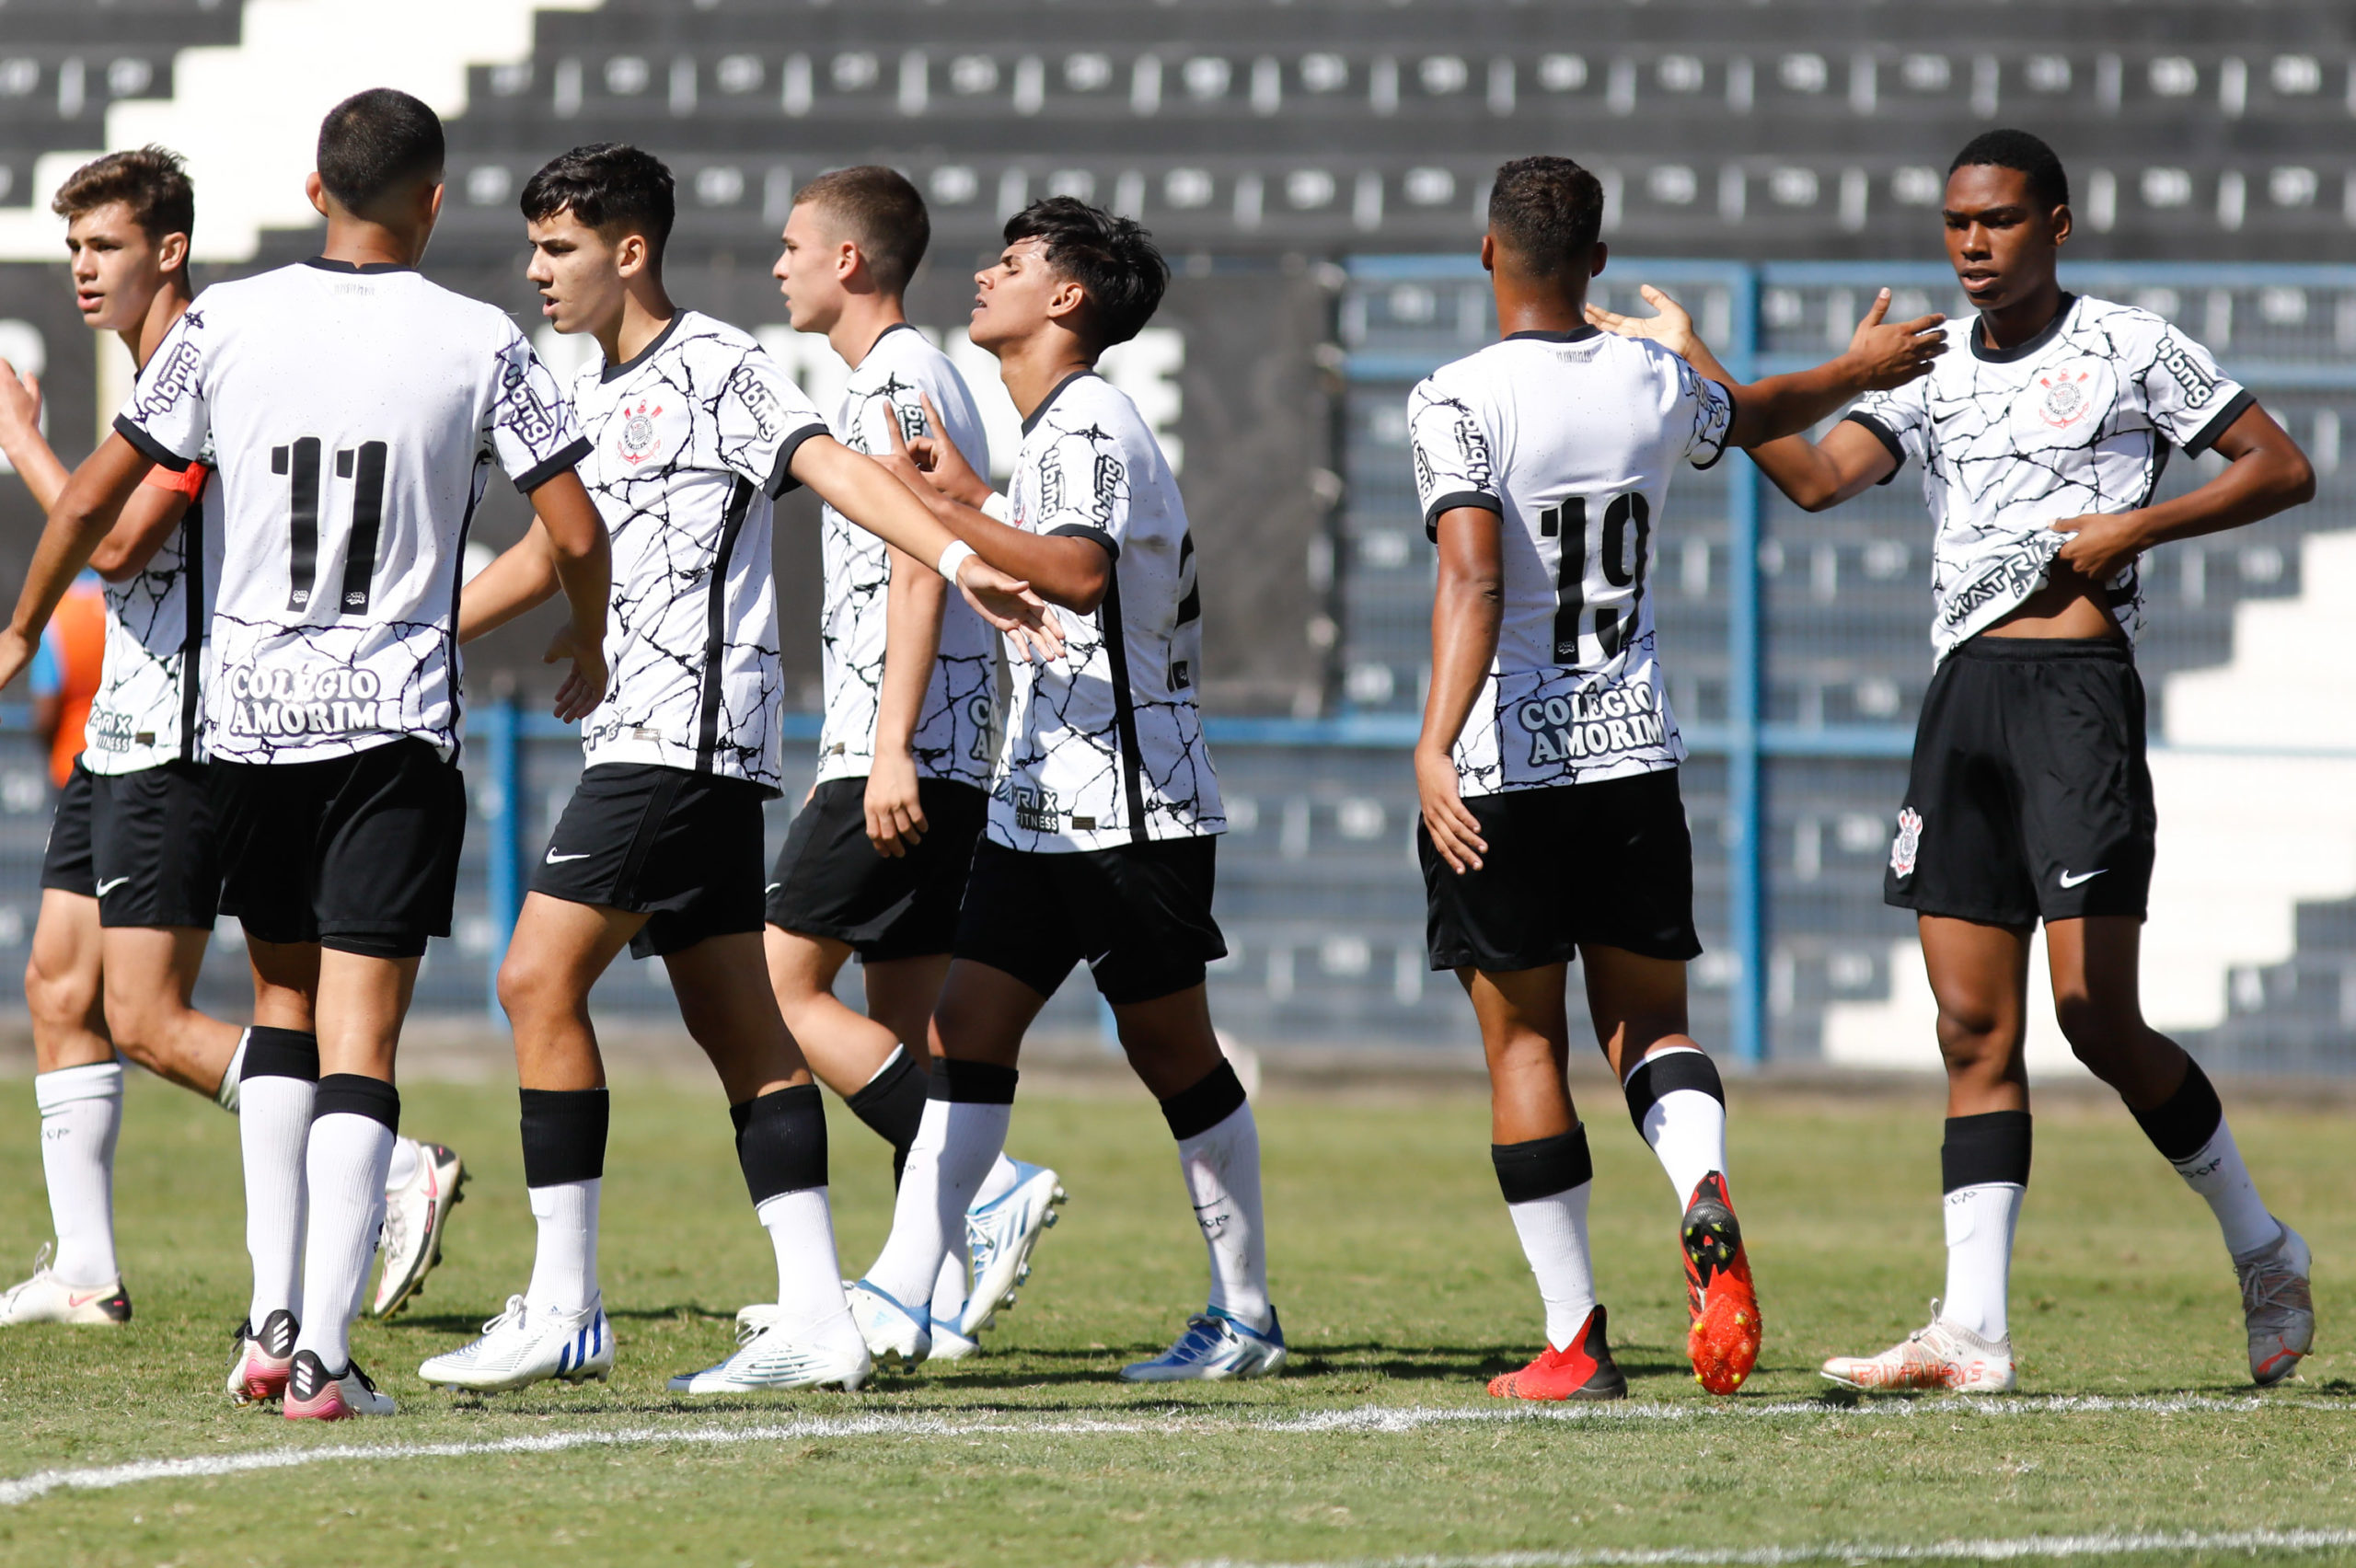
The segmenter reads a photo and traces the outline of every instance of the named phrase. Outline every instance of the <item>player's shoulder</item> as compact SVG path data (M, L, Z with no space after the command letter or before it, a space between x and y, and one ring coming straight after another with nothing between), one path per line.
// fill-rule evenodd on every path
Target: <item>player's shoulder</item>
M1051 439L1081 433L1098 441L1127 442L1139 438L1151 441L1150 428L1128 395L1093 370L1067 376L1026 421L1026 436L1045 436Z
M755 335L728 322L690 308L680 312L668 346L684 352L699 351L732 355L739 359L756 355L766 357L766 352Z
M2176 346L2193 341L2165 317L2145 307L2080 294L2073 299L2063 331L2080 346L2090 351L2105 350L2133 358L2150 359L2161 355Z
M1475 352L1438 366L1415 386L1410 396L1411 406L1439 405L1462 409L1484 403L1495 396L1498 387L1514 374L1516 357L1511 340L1491 343Z

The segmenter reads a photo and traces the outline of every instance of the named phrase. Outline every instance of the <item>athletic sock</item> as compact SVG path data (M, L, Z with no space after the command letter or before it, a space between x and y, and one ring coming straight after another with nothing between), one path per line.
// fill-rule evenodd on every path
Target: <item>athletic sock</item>
M1207 1246L1210 1276L1209 1305L1258 1332L1268 1332L1274 1322L1267 1291L1259 1145L1254 1119L1242 1087L1231 1065L1224 1060L1200 1081L1160 1103L1178 1149L1182 1173Z
M520 1090L522 1148L528 1199L537 1231L534 1268L525 1298L531 1312L572 1315L598 1298L597 1249L602 1173L608 1138L610 1103L607 1090L548 1090L526 1088Z
M119 1279L111 1206L114 1160L121 1111L124 1072L119 1061L107 1061L37 1074L32 1083L40 1116L42 1161L56 1239L50 1270L67 1285L96 1287Z
M1567 1350L1597 1305L1588 1240L1588 1203L1592 1189L1592 1163L1583 1124L1564 1134L1509 1145L1492 1145L1493 1165L1511 1218L1543 1302L1548 1345L1557 1350Z
M354 1073L324 1076L318 1085L306 1167L312 1212L305 1251L304 1297L310 1309L301 1320L295 1349L314 1352L330 1375L340 1375L350 1366L349 1329L359 1309L385 1213L385 1178L398 1133L400 1096L392 1083Z
M866 1281L912 1310L923 1308L939 1278L942 1258L952 1251L950 1237L962 1233L964 1214L987 1172L1002 1153L1019 1074L1016 1068L944 1058L934 1065L922 1119L898 1193L891 1232Z
M1713 1060L1696 1046L1673 1046L1644 1057L1628 1075L1623 1085L1632 1119L1657 1158L1676 1191L1680 1210L1691 1203L1696 1187L1711 1171L1726 1174L1726 1109L1722 1081Z
M416 1177L422 1157L422 1148L416 1140L404 1136L396 1138L387 1174L385 1189L388 1193L410 1184Z
M214 1100L219 1107L234 1115L239 1112L242 1068L252 1031L248 1029L240 1032L239 1041L214 1094Z
M918 1132L926 1101L929 1075L903 1044L895 1052L862 1088L844 1100L848 1109L893 1147L895 1187L901 1179L909 1149Z
M273 1310L287 1310L299 1320L305 1313L301 1287L306 1206L306 1155L319 1071L318 1043L312 1033L256 1025L248 1030L240 1065L239 1126L247 1216L247 1243L254 1276L248 1321L259 1332Z
M1939 1317L1992 1342L2007 1339L2009 1272L2015 1233L2031 1166L2032 1118L2027 1111L2004 1111L1946 1119L1942 1150L1945 1226L1948 1262Z
M2265 1206L2244 1163L2211 1080L2197 1062L2189 1062L2185 1081L2168 1101L2150 1111L2131 1112L2150 1139L2189 1185L2207 1202L2221 1227L2228 1251L2238 1260L2269 1249L2281 1239L2281 1227Z
M951 1228L943 1239L947 1246L933 1290L931 1309L935 1320L954 1324L961 1319L970 1297L972 1280L968 1231L961 1223ZM1018 1185L1020 1173L1011 1159L1001 1152L981 1182L968 1206L970 1212L988 1205Z
M976 1190L973 1202L975 1207L986 1205L1012 1190L1019 1182L1020 1173L1013 1160L1002 1151Z
M808 1329L848 1318L827 1193L827 1138L822 1098L814 1084L775 1090L733 1108L740 1165L758 1220L770 1234L779 1277L778 1301L788 1326Z

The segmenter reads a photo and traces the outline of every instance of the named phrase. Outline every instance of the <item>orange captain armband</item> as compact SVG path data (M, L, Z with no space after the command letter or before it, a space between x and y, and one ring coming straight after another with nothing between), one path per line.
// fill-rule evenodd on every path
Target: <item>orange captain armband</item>
M199 499L211 472L207 465L192 461L185 470L176 473L160 464L152 467L143 482L145 486L185 495L192 502Z

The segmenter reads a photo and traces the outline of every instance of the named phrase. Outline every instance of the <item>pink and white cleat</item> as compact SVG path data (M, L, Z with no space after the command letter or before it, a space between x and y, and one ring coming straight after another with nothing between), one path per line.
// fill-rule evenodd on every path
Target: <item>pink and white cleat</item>
M271 1311L259 1332L248 1321L242 1321L236 1332L237 1351L226 1381L226 1390L234 1404L240 1407L281 1400L286 1388L298 1326L294 1316L283 1309Z
M1939 1302L1934 1299L1932 1322L1893 1348L1869 1357L1833 1357L1822 1365L1821 1375L1835 1382L1867 1391L1933 1390L1969 1393L2012 1392L2018 1386L2009 1338L1992 1341L1938 1316Z
M340 1374L329 1374L317 1353L306 1350L295 1353L284 1393L283 1415L289 1420L339 1420L364 1416L386 1416L398 1412L397 1401L383 1394L353 1361Z

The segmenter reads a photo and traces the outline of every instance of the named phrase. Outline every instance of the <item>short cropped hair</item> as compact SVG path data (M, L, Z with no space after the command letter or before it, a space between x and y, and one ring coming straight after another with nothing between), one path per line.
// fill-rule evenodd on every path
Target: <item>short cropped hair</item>
M540 223L569 208L578 222L612 242L634 232L645 240L653 259L659 263L676 218L676 183L670 169L656 156L632 144L606 143L578 146L550 160L530 178L521 192L520 206L525 220Z
M423 101L396 89L376 87L351 96L333 108L322 121L317 147L317 171L326 192L349 212L364 215L412 185L439 183L445 167L443 122Z
M882 292L895 295L903 293L928 249L930 235L929 214L921 196L905 176L887 167L869 165L832 170L805 184L794 196L795 205L814 204L845 226Z
M1602 188L1596 176L1568 157L1536 156L1509 161L1497 168L1488 203L1488 228L1500 245L1512 252L1533 277L1553 278L1579 262L1600 238L1604 205Z
M119 202L124 204L151 242L159 243L168 234L192 235L194 213L193 190L179 155L153 144L139 148L106 155L77 168L57 190L51 204L53 213L70 220L101 207Z
M1170 276L1169 265L1144 225L1067 195L1036 201L1007 221L1002 235L1009 245L1027 238L1042 239L1047 262L1062 276L1080 285L1089 302L1089 327L1098 351L1131 340L1149 321L1161 300Z
M1984 133L1969 141L1950 164L1948 174L1967 166L1993 166L2023 172L2031 199L2045 212L2069 203L2068 179L2062 161L2047 143L2033 133L2015 129L1998 129Z

